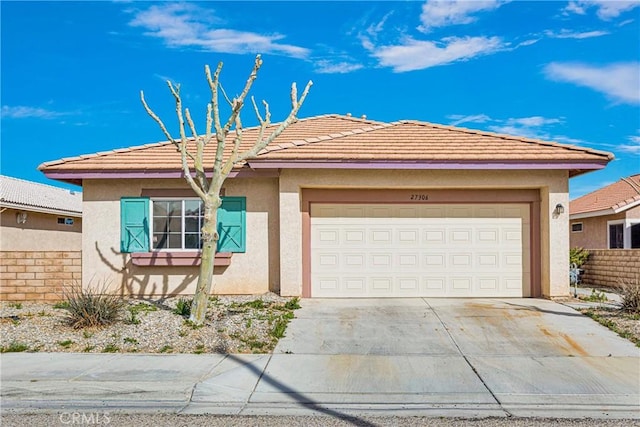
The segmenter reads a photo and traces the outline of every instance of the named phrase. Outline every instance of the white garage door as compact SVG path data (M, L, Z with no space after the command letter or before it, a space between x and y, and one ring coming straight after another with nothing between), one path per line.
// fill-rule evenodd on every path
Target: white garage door
M530 296L529 221L529 207L525 204L499 204L401 205L373 204L311 204L311 297L523 297Z

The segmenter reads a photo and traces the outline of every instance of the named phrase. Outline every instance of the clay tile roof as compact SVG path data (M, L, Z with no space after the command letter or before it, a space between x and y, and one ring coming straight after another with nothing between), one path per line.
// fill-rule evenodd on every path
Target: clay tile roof
M592 212L605 211L603 214L617 213L623 211L640 203L640 174L636 174L620 180L614 183L587 194L570 202L570 215Z
M361 118L332 114L300 119L294 123L249 163L292 162L447 162L507 163L511 162L593 164L602 167L613 158L612 154L585 148L551 142L409 120L387 123ZM38 168L50 176L75 175L82 179L82 174L93 172L103 172L114 173L135 171L141 173L170 171L181 172L180 156L172 142L165 141L157 143L47 162ZM258 135L258 127L244 129L241 149L250 148ZM213 164L215 149L213 145L205 151L205 164ZM224 157L229 157L231 148L229 143ZM583 170L576 167L577 174Z
M81 216L82 210L82 193L16 178L0 175L0 206L27 210L65 214L73 216Z

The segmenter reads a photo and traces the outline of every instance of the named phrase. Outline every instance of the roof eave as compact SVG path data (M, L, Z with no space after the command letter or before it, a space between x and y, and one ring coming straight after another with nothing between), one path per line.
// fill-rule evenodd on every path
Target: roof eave
M2 201L0 203L0 207L8 208L18 210L28 211L47 214L57 215L61 215L82 218L82 212L75 211L69 210L48 208L29 205L17 203Z

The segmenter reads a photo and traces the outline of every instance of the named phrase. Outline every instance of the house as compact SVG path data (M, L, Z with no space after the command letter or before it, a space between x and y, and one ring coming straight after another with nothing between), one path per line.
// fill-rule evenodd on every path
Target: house
M569 295L568 268L568 178L607 166L612 154L569 145L408 120L388 123L342 115L323 115L298 120L255 158L236 168L225 183L219 228L221 236L215 272L215 294L261 293L271 290L286 296L321 297L410 297L414 296L469 297L559 297ZM197 273L201 205L182 177L179 154L171 143L163 142L47 162L38 167L50 178L84 186L83 281L108 280L124 294L158 296L194 293ZM258 128L246 128L243 141L248 148L257 137ZM207 162L213 164L214 148L206 152Z
M82 193L6 176L0 175L0 251L50 251L81 250L82 241L81 237L82 227Z
M580 247L590 249L640 249L640 173L625 178L576 199L570 202L570 241L571 247Z
M82 220L82 193L65 189L0 175L0 278L2 282L0 289L0 300L21 301L49 301L60 300L63 288L81 280Z

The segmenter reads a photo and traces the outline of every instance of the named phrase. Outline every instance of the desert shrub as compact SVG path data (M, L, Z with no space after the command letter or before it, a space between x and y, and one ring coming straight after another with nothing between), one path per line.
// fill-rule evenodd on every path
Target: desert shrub
M579 269L588 259L589 255L589 251L583 248L579 247L575 247L570 249L570 265L575 265Z
M116 322L120 319L121 313L127 303L122 297L107 292L108 285L104 283L101 287L95 287L89 286L85 289L80 286L69 287L63 291L64 299L66 306L62 308L67 311L66 319L72 327L78 329L88 327L96 327L105 326Z
M624 281L620 283L619 288L621 293L622 299L622 309L629 312L634 313L640 313L640 280L637 276L635 280Z
M176 314L181 316L186 317L190 316L191 312L191 307L193 300L191 299L184 298L180 298L176 304L176 308L172 311Z

